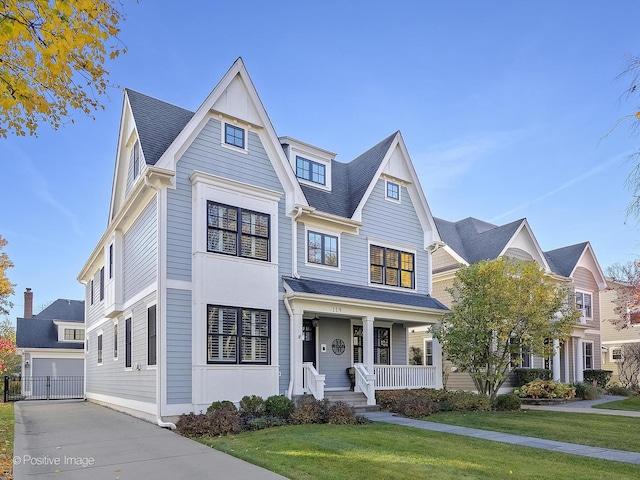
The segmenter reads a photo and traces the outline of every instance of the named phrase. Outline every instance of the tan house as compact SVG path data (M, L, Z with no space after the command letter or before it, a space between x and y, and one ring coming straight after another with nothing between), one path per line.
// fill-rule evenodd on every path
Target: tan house
M640 342L640 323L632 322L625 328L618 330L609 320L617 317L614 311L615 305L613 302L616 298L615 283L609 280L607 289L603 290L600 295L600 299L602 307L601 335L602 339L602 368L613 372L610 382L620 382L618 361L622 358L622 349L625 344L636 343Z
M433 253L433 295L450 308L452 303L451 295L447 291L453 284L459 265L469 265L482 260L490 260L505 256L516 259L536 261L555 281L565 283L575 292L577 304L583 310L583 316L575 326L569 339L565 342L555 341L556 354L548 360L523 353L521 367L528 368L547 368L553 370L554 379L568 383L582 380L584 369L601 369L600 312L600 291L606 287L606 281L590 244L586 242L546 252L542 251L526 219L522 219L500 226L471 217L455 222L434 218L443 244ZM474 386L469 375L458 371L456 366L444 359L443 381L447 388L473 390ZM433 341L428 327L411 329L409 346L420 348L423 353L423 362L428 365L432 362ZM510 378L503 386L504 390L510 389L512 385Z

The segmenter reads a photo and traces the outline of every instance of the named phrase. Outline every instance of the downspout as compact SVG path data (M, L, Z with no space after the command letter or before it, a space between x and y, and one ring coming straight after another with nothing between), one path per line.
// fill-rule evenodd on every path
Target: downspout
M300 278L297 269L297 219L302 215L303 211L302 207L298 206L295 214L292 218L292 278Z
M157 264L156 323L157 333L156 346L156 424L161 427L176 430L175 423L163 421L161 415L162 391L162 375L164 359L162 355L164 350L160 348L163 338L164 331L162 317L166 311L166 301L164 293L164 271L163 250L165 241L161 234L165 221L163 202L162 188L153 184L149 181L149 177L145 174L144 179L145 184L156 191L157 207Z
M291 349L289 358L290 364L290 380L288 388L286 393L286 397L290 399L292 398L293 384L294 383L295 367L291 358ZM290 319L290 340L294 335L293 314L288 298L283 298L285 307ZM291 346L291 339L290 344Z

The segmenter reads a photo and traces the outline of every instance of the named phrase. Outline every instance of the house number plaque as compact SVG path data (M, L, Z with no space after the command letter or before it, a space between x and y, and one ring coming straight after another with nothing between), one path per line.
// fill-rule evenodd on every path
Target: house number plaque
M341 339L335 339L332 343L332 349L335 355L341 355L344 353L345 349L345 342Z

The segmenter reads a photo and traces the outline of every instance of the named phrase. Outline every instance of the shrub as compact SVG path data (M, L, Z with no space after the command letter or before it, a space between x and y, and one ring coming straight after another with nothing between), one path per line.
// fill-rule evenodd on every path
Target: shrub
M328 408L327 417L328 424L345 425L352 425L357 423L357 421L354 407L353 407L342 401L338 401L332 405Z
M265 410L267 414L281 417L285 419L289 418L295 407L294 402L290 399L284 396L280 395L273 395L275 396L268 397L265 401Z
M222 401L214 401L207 409L207 414L210 414L216 411L221 409L225 409L231 411L237 412L237 408L232 401L224 400Z
M421 418L426 417L436 412L440 409L438 403L422 397L414 397L408 396L399 404L398 413L411 418Z
M328 402L325 400L317 400L313 398L304 398L290 416L295 423L303 424L326 423L327 419Z
M196 414L192 412L190 413L181 415L176 425L177 432L186 437L202 437L207 435L208 431L208 420L205 414Z
M573 398L576 394L575 388L566 384L543 380L536 380L526 384L514 391L520 398L562 398L566 399Z
M176 425L177 432L188 437L201 437L220 436L241 432L241 422L238 412L227 407L223 407L206 414L196 414L192 413L181 416Z
M243 416L261 416L265 411L265 402L260 396L254 395L245 396L241 399L239 403L241 412Z
M592 370L584 370L583 377L585 383L591 383L596 382L597 386L601 388L605 388L609 381L613 372L608 370Z
M606 390L611 395L626 396L628 397L632 395L632 390L619 384L615 383L608 386Z
M253 431L268 428L286 425L288 424L287 420L283 419L282 417L269 415L265 415L260 417L252 417L250 416L244 417L244 430Z
M602 394L602 390L592 383L584 382L577 382L571 385L575 388L575 397L585 400L594 400L600 398Z
M500 411L513 411L521 409L521 401L519 396L512 392L510 393L498 395L495 399L493 403L493 409Z
M515 375L516 388L524 385L535 380L553 380L553 375L552 370L546 369L520 368L516 368L512 370Z
M440 410L445 411L486 411L491 410L491 403L489 397L483 395L465 391L453 391L449 392L446 392L446 394L440 403Z
M378 405L384 410L399 412L401 407L401 404L411 398L418 398L434 402L438 402L446 397L446 392L443 390L425 389L407 390L385 390L376 392L376 400Z

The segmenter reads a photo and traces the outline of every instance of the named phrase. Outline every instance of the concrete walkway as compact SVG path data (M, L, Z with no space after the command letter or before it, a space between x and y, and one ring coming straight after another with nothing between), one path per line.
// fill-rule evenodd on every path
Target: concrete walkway
M440 432L466 436L509 444L513 444L571 454L607 460L617 461L640 465L640 453L575 444L524 436L486 430L444 424L407 418L388 412L370 412L363 414L370 420ZM593 409L595 413L606 412L606 410ZM544 407L541 409L548 409L554 407ZM635 412L623 412L627 413L637 413ZM572 411L566 409L562 411Z
M99 480L152 479L156 480L197 479L233 479L276 480L284 477L230 456L149 423L89 402L75 401L31 401L15 403L14 480L32 479Z
M606 403L619 400L623 400L627 398L622 396L604 395L600 399L594 400L579 400L562 404L552 405L523 405L522 409L541 410L578 413L580 413L623 416L640 418L640 412L636 411L613 410L593 408L594 405Z

